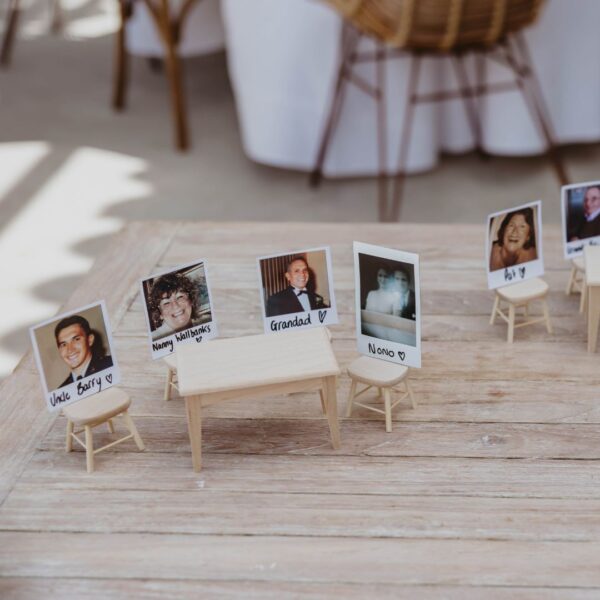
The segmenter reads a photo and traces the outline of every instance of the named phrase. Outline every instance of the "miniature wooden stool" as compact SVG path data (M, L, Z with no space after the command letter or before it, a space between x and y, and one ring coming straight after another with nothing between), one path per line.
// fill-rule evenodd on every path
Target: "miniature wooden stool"
M167 368L167 376L165 385L164 396L164 401L169 401L171 398L171 391L173 387L178 392L177 365L175 354L170 354L163 358Z
M543 321L545 321L548 333L552 333L552 330L546 298L549 288L548 284L540 278L534 278L529 280L496 289L496 295L493 309L489 324L494 324L496 315L498 315L508 323L508 343L512 343L514 338L514 329ZM541 300L543 311L543 316L539 318L530 319L515 325L516 310L521 307L524 309L524 317L528 317L529 304L537 300ZM508 313L502 312L500 304L502 302L508 303Z
M585 309L586 303L587 292L585 280L585 265L583 256L572 259L572 268L566 290L567 295L577 292L581 294L579 312L583 313Z
M63 413L67 419L66 451L71 453L73 438L86 450L87 466L87 472L91 473L94 469L94 455L117 444L133 438L139 450L144 450L144 445L128 412L131 401L128 395L118 388L113 387L63 408ZM94 451L92 428L107 422L110 433L114 433L112 419L120 415L130 433L126 436L95 450ZM76 434L85 431L85 444ZM82 427L76 431L75 427Z
M412 409L416 408L416 403L407 378L408 371L407 367L365 356L361 356L352 362L347 369L348 374L352 380L347 409L347 417L351 416L354 404L375 412L385 415L386 432L392 432L392 410L403 400L407 397L411 399ZM354 399L373 387L377 387L379 391L378 398L383 396L384 402L384 410L358 402ZM391 397L391 390L403 393L398 399L392 402ZM356 393L357 383L362 383L367 387ZM404 383L404 390L398 390L393 386Z

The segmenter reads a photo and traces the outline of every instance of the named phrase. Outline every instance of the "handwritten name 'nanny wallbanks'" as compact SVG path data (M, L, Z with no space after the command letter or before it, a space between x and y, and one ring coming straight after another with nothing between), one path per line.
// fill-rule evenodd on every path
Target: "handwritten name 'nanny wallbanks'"
M180 333L175 333L174 337L177 342L181 342L188 339L200 337L197 341L201 341L201 335L207 334L211 332L211 328L210 324L200 326L190 329ZM169 339L152 343L152 348L154 352L168 348L171 353L174 347L174 340L170 337Z

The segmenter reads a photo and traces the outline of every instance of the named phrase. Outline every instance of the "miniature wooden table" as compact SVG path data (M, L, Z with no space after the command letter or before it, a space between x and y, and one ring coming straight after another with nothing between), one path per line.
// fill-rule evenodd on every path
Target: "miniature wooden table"
M587 245L584 250L585 270L585 278L588 297L587 301L588 345L587 343L588 352L595 352L597 347L598 329L600 322L600 246L591 246Z
M544 226L544 255L554 336L541 327L523 328L518 344L506 345L504 328L488 326L494 293L488 289L482 251L483 225L396 224L144 222L130 224L113 239L61 311L106 299L124 390L132 397L131 412L147 451L122 444L104 452L93 474L84 473L82 452L64 452L65 419L47 412L33 358L28 352L13 374L0 384L0 598L25 600L42 598L121 599L156 597L286 598L291 597L481 600L596 600L600 595L600 375L598 355L586 352L587 327L577 310L578 299L564 294L571 264L563 258L562 232L555 226ZM359 407L341 421L342 451L333 450L314 392L219 402L202 408L204 466L199 474L191 468L185 402L178 398L164 402L164 363L150 358L139 280L198 258L206 259L219 333L225 339L263 334L256 257L298 248L331 246L339 325L331 326L333 351L342 370L356 358L352 241L356 240L419 252L422 296L423 368L411 370L411 385L419 404L414 411L407 403L396 410L391 434L384 431L380 416ZM341 406L348 396L351 379L339 376L337 393ZM98 444L112 439L107 429L98 435Z
M224 400L250 398L321 389L330 430L332 445L336 450L340 443L337 416L336 379L340 372L326 328L321 327L312 329L218 340L203 344L187 344L178 346L176 351L179 393L185 397L186 410L194 470L201 471L201 408Z

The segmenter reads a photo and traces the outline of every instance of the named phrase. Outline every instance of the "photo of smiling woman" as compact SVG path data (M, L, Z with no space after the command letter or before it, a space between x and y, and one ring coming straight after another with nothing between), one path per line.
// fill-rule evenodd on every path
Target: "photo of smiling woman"
M161 339L211 321L212 315L208 288L203 263L198 263L143 281L143 287L149 321L151 337L154 342Z
M495 217L490 224L492 244L490 254L489 270L494 271L536 260L538 257L536 239L537 222L536 207L529 206L513 210Z

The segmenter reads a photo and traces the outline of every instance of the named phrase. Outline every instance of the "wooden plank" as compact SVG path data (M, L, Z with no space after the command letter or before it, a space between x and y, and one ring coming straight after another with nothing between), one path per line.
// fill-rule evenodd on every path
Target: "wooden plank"
M349 538L304 538L300 540L296 537L212 536L161 534L128 534L0 532L0 572L9 577L141 578L203 580L229 580L320 582L456 585L551 586L561 585L583 588L600 587L600 542L554 542L437 540L435 544L428 540L363 539Z
M125 579L29 578L0 578L0 595L5 600L38 600L42 597L67 599L76 598L82 600L129 600L134 597L140 600L180 600L184 598L218 598L224 600L243 598L251 600L280 600L284 598L308 598L315 600L338 598L362 600L375 597L381 600L478 600L482 598L488 600L549 600L597 600L599 589L522 587L398 585L378 583L360 584L293 582L231 581L204 581L141 579Z
M169 245L178 228L178 224L148 223L136 223L128 226L116 236L108 251L97 260L86 278L69 299L61 308L61 312L102 298L106 300L113 328L117 328L121 319L137 293L137 282L159 259ZM38 439L44 435L57 415L46 412L38 375L30 351L17 367L14 373L0 385L0 422L11 424L0 437L0 506L34 449ZM133 254L130 248L137 248Z
M186 491L204 489L226 492L271 493L304 493L380 495L504 497L525 498L600 498L600 486L594 485L600 477L600 461L578 460L537 460L392 457L305 456L213 455L201 474L190 471L188 460L183 460L180 454L147 452L141 453L103 454L92 478L83 474L85 459L82 451L68 454L61 450L36 453L20 479L21 484L31 486L39 484L46 490L64 490L68 498L71 490ZM156 473L170 474L157 478Z
M326 419L322 416L317 419L237 419L203 418L203 453L205 457L215 453L324 456L338 455L458 457L471 458L580 459L600 459L600 424L590 424L450 423L395 423L392 433L385 433L383 423L352 418L340 421L342 445L339 451L331 447ZM191 452L185 418L136 417L136 424L149 452ZM63 448L64 430L61 423L53 427L38 447L43 450L57 450ZM109 440L107 432L99 430L94 442L101 445ZM122 444L114 448L114 453L131 452L132 448Z
M551 541L600 541L600 499L579 499L576 504L571 499L408 496L350 494L221 492L206 488L186 491L70 490L68 498L68 510L64 510L65 498L64 490L47 490L41 485L18 484L5 502L0 519L0 529L11 531L47 531L101 533L178 533L185 534L372 538L433 539ZM94 506L92 519L89 506Z

